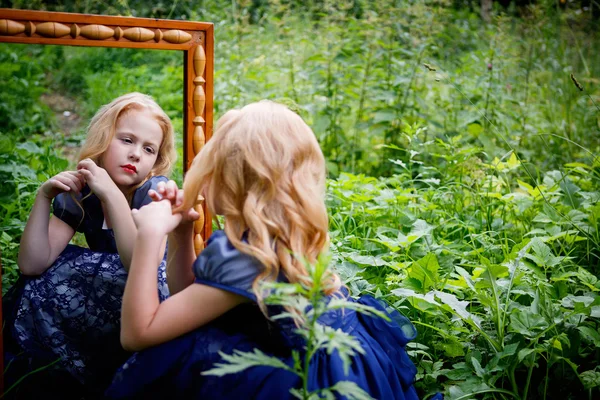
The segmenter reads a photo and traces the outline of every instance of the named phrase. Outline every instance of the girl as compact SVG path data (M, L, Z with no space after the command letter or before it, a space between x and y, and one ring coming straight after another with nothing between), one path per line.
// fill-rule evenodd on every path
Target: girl
M12 290L9 316L15 348L25 355L15 360L22 368L17 367L16 378L24 372L60 359L59 365L91 392L102 392L116 369L126 357L119 343L119 327L121 299L131 259L136 231L130 208L139 208L151 202L148 191L168 179L161 175L168 174L175 157L173 128L170 119L151 97L138 93L131 93L119 97L101 108L91 120L75 171L64 171L46 181L39 189L21 240L18 262L22 277ZM161 258L156 260L155 273L158 265L158 297L165 298L168 294L163 257L165 242L158 243ZM89 249L68 245L76 231L84 233ZM63 394L74 390L70 387L62 387ZM51 373L49 379L57 383L57 378ZM53 202L52 217L48 217Z
M305 266L292 255L300 255L314 263L328 244L328 218L324 201L325 161L314 134L298 115L281 105L266 100L224 114L213 137L195 159L185 179L184 192L178 191L173 182L159 186L159 192L151 194L157 201L133 214L138 231L123 300L121 342L126 349L139 351L120 368L106 395L123 398L183 398L256 399L291 398L290 389L299 385L299 377L287 371L266 367L255 367L240 373L218 378L200 375L221 359L219 352L230 354L235 350L251 351L255 346L293 366L292 349L302 350L303 344L291 320L268 321L259 310L261 298L257 290L260 281L274 278L296 283L307 274ZM309 390L331 386L341 380L352 380L377 399L416 399L416 392L412 385L416 370L403 348L417 334L409 321L394 312L391 323L346 310L328 316L326 324L350 333L360 341L365 353L355 356L348 377L344 373L341 359L323 350L311 359ZM201 192L211 213L224 215L225 231L214 232L205 249L195 261L192 246L191 222L196 216L190 209ZM178 292L161 304L156 294L156 266L162 255L157 248L170 231L169 242L178 239L177 254L170 253L175 264L169 279ZM334 274L328 294L347 295ZM360 301L384 310L375 300L366 297Z

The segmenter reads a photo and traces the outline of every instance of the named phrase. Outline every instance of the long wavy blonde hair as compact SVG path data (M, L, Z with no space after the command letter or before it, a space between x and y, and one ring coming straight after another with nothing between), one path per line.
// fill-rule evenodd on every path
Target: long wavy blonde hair
M149 112L161 128L163 135L156 162L148 175L136 188L140 186L149 178L156 175L168 175L176 158L176 154L174 142L174 133L171 120L161 107L149 96L135 91L118 97L108 104L102 106L92 119L87 130L87 136L79 155L79 161L89 158L101 167L101 156L105 153L114 137L118 119L131 110L141 110Z
M313 132L299 116L281 104L263 100L226 113L220 120L213 137L195 158L184 180L184 201L179 210L187 209L193 205L199 193L205 197L206 205L211 213L224 216L226 235L237 249L258 259L265 268L254 282L253 289L260 302L262 297L258 287L261 280L275 280L281 271L290 282L299 282L308 274L302 259L314 263L328 244L328 217L324 199L325 193L325 162L323 154ZM333 285L327 285L329 294L335 290ZM247 231L247 243L241 239ZM337 278L333 274L330 276L332 284Z

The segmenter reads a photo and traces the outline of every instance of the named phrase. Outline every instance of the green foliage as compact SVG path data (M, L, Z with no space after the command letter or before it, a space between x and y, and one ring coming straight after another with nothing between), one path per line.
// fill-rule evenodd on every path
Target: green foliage
M549 171L539 178L540 185L526 185L527 174L518 159L511 154L487 164L474 155L482 154L468 144L456 146L456 141L419 141L417 135L406 149L391 147L394 151L415 154L404 163L392 162L396 169L390 177L375 179L359 175L345 174L329 182L328 201L331 212L332 239L335 260L348 285L355 291L377 294L393 302L405 312L419 328L420 335L411 353L419 362L419 387L427 393L444 388L448 398L458 398L475 392L491 396L510 395L515 398L578 397L596 385L596 358L599 351L600 303L598 212L599 181L592 164L565 165L562 171Z

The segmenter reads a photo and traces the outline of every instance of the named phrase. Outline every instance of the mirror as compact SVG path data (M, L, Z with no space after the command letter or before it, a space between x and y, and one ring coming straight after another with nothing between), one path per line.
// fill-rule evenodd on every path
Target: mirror
M182 83L178 86L179 94L168 93L168 101L182 100L182 115L169 115L175 122L176 133L183 132L182 139L177 141L183 145L183 171L187 170L193 158L211 136L213 119L213 86L214 44L213 27L212 23L134 18L5 9L0 9L0 42L22 45L49 45L111 48L117 58L120 49L140 49L136 53L126 50L119 56L143 57L146 52L152 50L170 50L183 55L181 66L173 71L182 70ZM0 62L3 75L12 74L14 78L5 83L6 94L20 106L12 110L0 104L0 114L8 124L12 124L24 136L40 133L36 124L37 119L43 118L45 113L58 113L57 120L60 130L68 132L64 144L76 146L78 140L75 134L84 129L90 117L86 115L87 121L81 117L90 108L95 109L121 94L135 90L135 71L124 71L96 76L96 85L113 88L116 82L102 82L103 79L122 80L116 84L124 89L118 93L106 93L106 97L93 99L87 104L75 104L66 97L58 93L46 93L43 102L49 107L39 107L29 114L25 109L27 105L38 104L37 99L19 97L19 92L11 90L11 86L20 78L23 85L36 84L36 70L20 70L19 59L11 61L12 53L6 52ZM44 165L52 165L58 169L67 168L63 161L30 141L24 140L14 150L43 160ZM205 238L209 237L211 232L211 219L202 203L195 207L202 217L194 225L194 243L197 254L203 247ZM23 168L20 172L18 165L5 162L0 165L1 172L18 173L35 181L37 171ZM18 50L13 54L22 54L26 57L47 57L50 62L60 62L60 51L48 52L37 50L29 52ZM64 52L73 57L79 57L81 63L85 63L85 55L92 57L99 52L86 49L77 55L70 50ZM60 78L71 81L72 88L77 86L77 67ZM13 244L2 234L2 251L10 253ZM13 189L18 196L32 189L25 184ZM0 346L0 379L3 375L3 354ZM27 125L17 127L20 118L27 118ZM24 221L30 210L7 210L25 214ZM166 102L155 95L157 102L164 107ZM10 221L3 221L3 232ZM175 87L160 88L172 92ZM2 138L0 146L7 144ZM160 80L152 80L159 86ZM70 148L72 152L76 154L76 148ZM177 57L170 53L167 58Z

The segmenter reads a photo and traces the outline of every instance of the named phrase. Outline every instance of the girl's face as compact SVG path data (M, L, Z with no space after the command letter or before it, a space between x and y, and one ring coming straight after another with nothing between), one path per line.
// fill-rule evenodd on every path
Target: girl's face
M119 117L116 126L115 134L107 150L101 157L101 165L108 173L119 189L124 193L128 193L146 178L152 169L157 159L159 150L163 137L163 133L159 124L148 110L130 110Z

